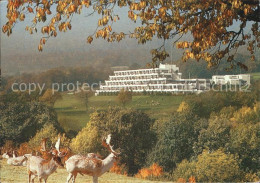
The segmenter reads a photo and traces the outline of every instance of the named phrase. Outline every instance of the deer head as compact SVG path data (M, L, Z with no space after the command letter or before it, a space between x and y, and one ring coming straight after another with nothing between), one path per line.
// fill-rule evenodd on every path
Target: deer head
M67 155L67 152L63 152L63 150L61 153L60 149L61 139L59 134L58 138L57 142L56 142L54 147L52 147L51 152L50 150L52 157L52 158L55 162L56 165L62 167L64 167L64 165L61 160L61 158L62 158Z
M113 150L113 145L112 147L110 143L111 139L111 134L110 134L105 138L103 138L102 143L103 146L105 147L113 154L117 157L119 154L120 156L120 151L119 153Z
M45 159L49 159L54 157L58 157L61 158L65 156L66 156L67 153L66 152L62 152L60 151L60 147L61 139L59 134L57 142L56 141L55 146L52 145L50 149L50 150L47 151L46 145L46 141L49 139L47 138L42 139L41 145L41 149L40 150L44 158Z

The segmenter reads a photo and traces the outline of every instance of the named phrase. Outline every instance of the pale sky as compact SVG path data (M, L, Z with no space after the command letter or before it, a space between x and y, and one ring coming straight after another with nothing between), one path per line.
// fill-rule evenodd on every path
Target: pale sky
M59 55L72 55L76 52L82 52L82 54L98 50L109 50L113 52L118 52L120 47L120 54L124 50L129 50L133 49L144 50L143 56L147 59L150 55L150 49L155 48L160 45L161 41L156 40L145 45L138 45L136 40L125 40L119 43L108 43L101 39L92 41L94 42L90 45L86 43L86 38L95 31L97 23L97 16L85 17L89 13L83 10L81 15L74 15L72 22L72 30L65 33L58 32L58 36L55 38L50 38L42 53L38 51L38 45L41 37L40 28L38 28L38 34L31 35L27 32L25 30L26 25L30 25L31 15L25 15L27 16L24 22L18 22L13 30L13 34L9 37L1 32L1 59L2 73L5 74L18 70L22 72L26 70L34 69L45 64L47 68L62 66L64 57L59 57ZM127 32L134 29L133 28L135 24L128 19L127 12L122 9L117 9L117 11L120 16L120 21L113 24L113 30L120 32L120 31ZM6 14L6 2L0 2L1 22L1 27L6 21L5 12ZM104 55L95 54L97 59L104 59ZM135 58L135 62L146 62L141 58ZM64 65L67 66L69 61L64 61ZM51 59L47 58L50 54L53 55ZM41 27L42 23L37 26ZM56 54L57 58L53 58ZM147 60L149 63L151 60ZM55 60L55 63L52 61Z

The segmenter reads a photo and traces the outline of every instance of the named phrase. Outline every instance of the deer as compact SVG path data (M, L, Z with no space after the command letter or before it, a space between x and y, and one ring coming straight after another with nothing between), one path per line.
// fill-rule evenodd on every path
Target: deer
M67 155L61 152L60 151L60 137L58 137L58 139L55 145L55 149L51 149L50 154L52 155L51 159L47 160L42 158L38 156L25 156L28 160L27 164L28 176L28 182L30 183L30 182L34 183L34 180L37 176L40 183L41 183L42 179L44 180L44 183L46 183L48 178L51 174L55 172L58 167L64 167L63 162L62 164L61 158Z
M7 164L17 166L26 166L27 162L27 158L24 156L17 156L19 157L9 158L7 160Z
M13 151L13 154L12 154L9 152L4 153L2 156L3 158L7 159L7 163L8 165L21 166L26 166L26 163L27 159L23 156L18 156L17 152Z
M117 159L120 154L121 153L118 153L113 150L113 146L110 145L111 135L110 133L106 138L102 140L102 145L108 149L111 153L104 159L103 160L99 158L99 156L93 153L90 153L85 156L81 155L76 155L72 156L65 162L65 166L67 171L69 174L67 178L67 182L65 183L69 183L72 178L72 183L75 183L75 180L78 173L82 175L86 174L93 177L93 183L98 183L98 177L99 177L105 173L110 170L114 163Z

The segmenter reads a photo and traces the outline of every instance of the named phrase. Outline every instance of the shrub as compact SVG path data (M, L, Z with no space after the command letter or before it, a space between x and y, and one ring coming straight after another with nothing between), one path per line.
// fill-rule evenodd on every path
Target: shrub
M110 170L110 172L123 175L127 175L126 169L125 165L120 165L116 162L114 162L113 166Z
M193 161L189 162L189 161L185 159L186 160L184 160L180 163L179 163L173 173L173 178L174 180L178 180L179 178L183 178L185 181L189 179L191 177L195 177L196 175L196 163Z
M15 147L13 141L9 140L5 141L5 143L2 147L1 152L2 150L2 153L8 152L12 153L12 149L13 151Z
M198 156L198 159L196 163L196 174L195 176L198 182L232 182L237 181L241 179L240 172L241 174L237 160L235 156L231 154L225 154L222 150L218 150L210 154L208 151L204 151L203 153Z
M195 177L190 177L187 182L187 179L182 178L178 178L177 182L180 183L188 183L186 182L191 183L196 183L196 181Z
M20 144L20 145L17 151L19 155L21 155L28 154L33 152L33 150L34 149L30 148L29 144L25 142L25 143Z
M179 105L179 106L177 110L177 112L181 112L185 111L190 110L190 108L188 104L184 101Z
M179 183L187 183L187 182L184 178L180 178L176 181Z
M188 162L187 160L183 160L180 164L178 164L176 169L174 171L174 180L178 180L180 178L184 179L185 181L189 179L190 182L195 180L195 179L199 182L232 182L236 181L241 180L241 172L239 168L237 160L235 156L231 154L225 154L222 150L218 150L214 152L210 153L206 150L204 150L202 154L199 155L197 160L195 161Z
M155 163L153 164L149 167L147 168L143 168L138 171L138 174L135 175L135 177L140 178L146 179L147 178L152 179L156 177L162 176L163 174L163 168L158 165L158 164Z

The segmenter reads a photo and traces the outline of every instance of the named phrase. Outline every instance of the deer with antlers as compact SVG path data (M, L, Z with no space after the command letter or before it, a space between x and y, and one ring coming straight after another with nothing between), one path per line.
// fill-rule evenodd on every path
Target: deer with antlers
M40 183L43 178L44 182L45 183L46 183L49 176L54 172L55 172L58 167L58 166L63 167L63 165L60 159L66 155L60 151L60 138L59 136L58 140L55 145L55 149L51 149L50 153L52 156L53 157L49 160L44 159L38 156L29 156L31 157L26 156L26 157L28 160L27 164L28 174L28 182L30 183L31 181L34 182L34 180L37 176ZM47 149L44 149L44 153L45 151ZM46 140L44 140L45 142L46 144Z
M98 183L98 178L106 172L110 170L117 158L120 153L118 153L113 150L113 146L110 145L111 135L110 133L107 138L102 140L102 145L106 147L111 153L104 159L103 160L98 157L99 156L93 153L90 153L86 156L80 155L76 155L72 156L65 162L66 168L69 174L67 178L67 183L69 183L72 178L72 183L75 183L75 180L78 173L82 175L85 174L93 177L93 183Z

